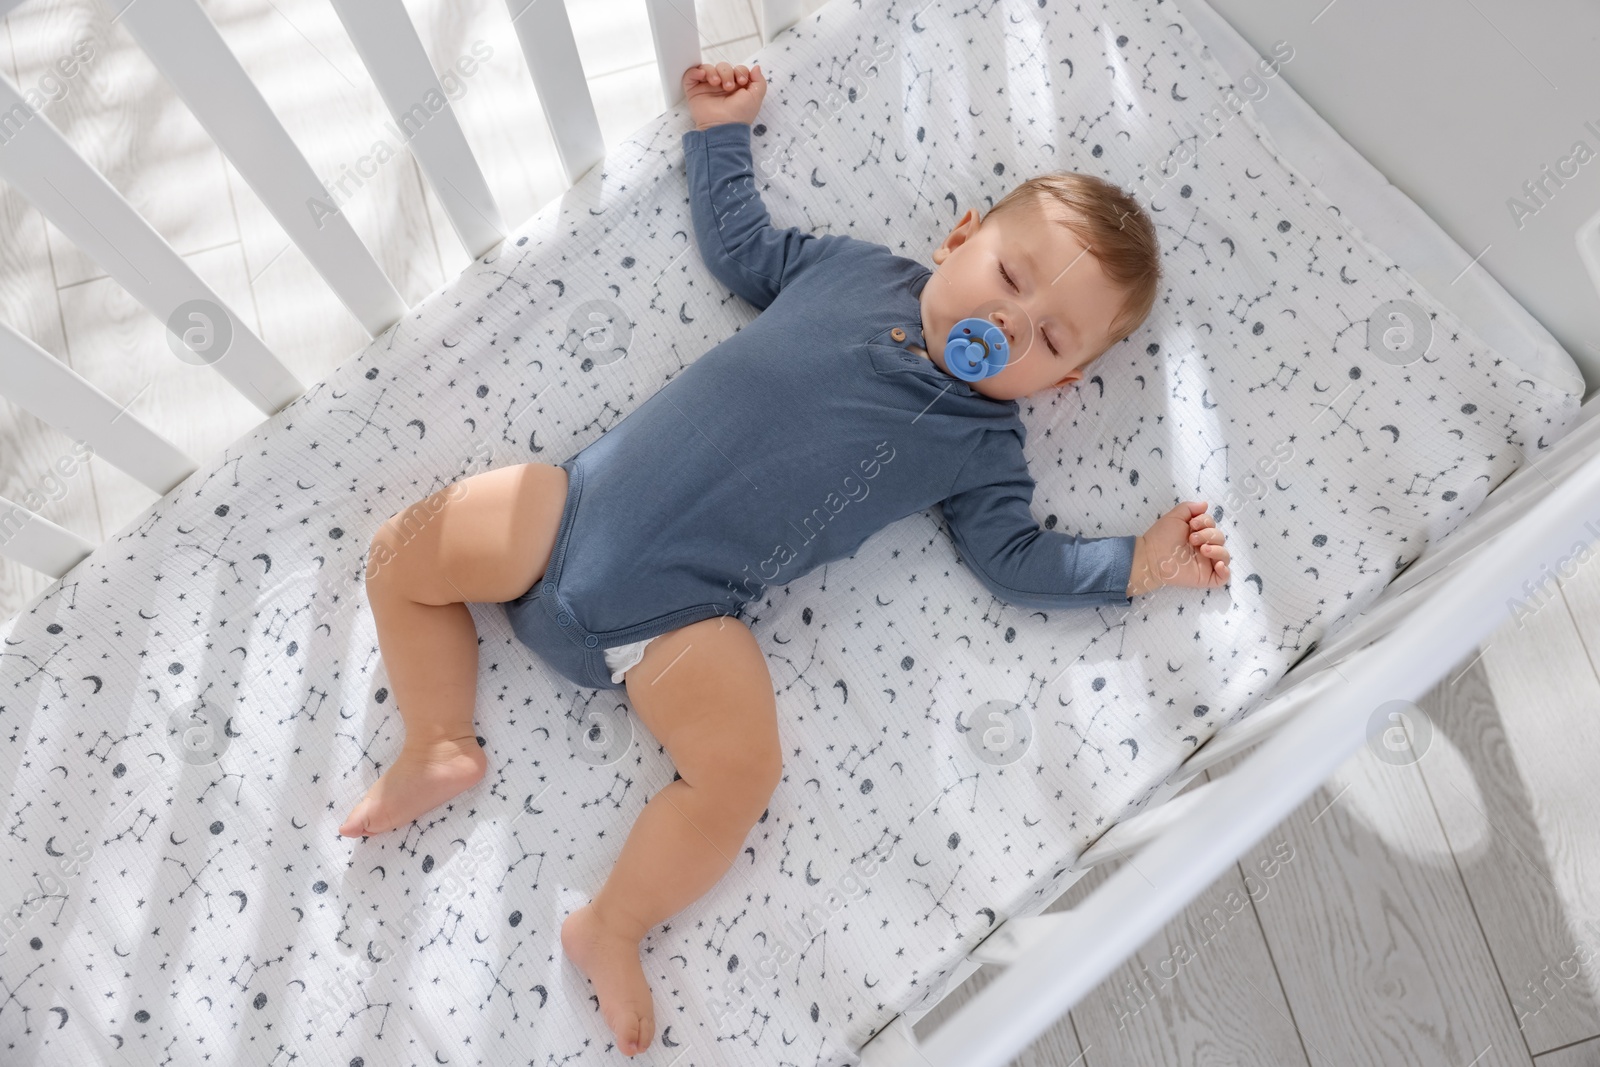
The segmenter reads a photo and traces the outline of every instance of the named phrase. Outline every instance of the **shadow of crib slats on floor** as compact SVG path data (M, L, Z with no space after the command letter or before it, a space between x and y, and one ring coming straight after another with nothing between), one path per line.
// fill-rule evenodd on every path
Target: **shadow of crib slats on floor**
M1410 757L1373 744L1362 747L1301 808L1243 858L1244 871L1258 870L1272 840L1287 839L1295 855L1254 903L1312 1064L1401 1063L1423 1067L1525 1067L1530 1060L1421 769ZM1417 704L1435 725L1443 715L1441 693L1464 663ZM1444 736L1436 728L1426 761L1442 757Z
M1444 731L1460 753L1456 761L1424 758L1423 766L1512 1004L1522 1018L1530 1049L1537 1054L1600 1033L1596 974L1600 967L1600 832L1595 817L1600 802L1600 683L1590 665L1594 637L1600 636L1600 568L1590 562L1565 587L1565 597L1552 589L1546 605L1499 628L1480 661L1459 685L1460 698L1441 710Z

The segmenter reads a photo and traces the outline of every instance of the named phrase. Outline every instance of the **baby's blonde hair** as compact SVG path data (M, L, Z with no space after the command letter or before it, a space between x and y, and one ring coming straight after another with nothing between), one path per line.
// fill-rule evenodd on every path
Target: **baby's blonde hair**
M1111 325L1112 343L1132 333L1148 316L1158 294L1162 274L1159 256L1159 244L1153 222L1133 197L1115 185L1091 175L1066 171L1040 175L1026 180L1007 192L989 212L989 217L1003 210L1011 211L1028 204L1043 209L1042 200L1049 197L1067 209L1067 217L1059 219L1098 260L1108 280L1127 290L1123 307Z

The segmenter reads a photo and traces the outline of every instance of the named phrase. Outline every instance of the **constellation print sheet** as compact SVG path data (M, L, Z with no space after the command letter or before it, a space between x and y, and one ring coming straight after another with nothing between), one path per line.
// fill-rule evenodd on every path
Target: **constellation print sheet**
M925 260L960 214L1042 170L1080 169L1126 186L1189 147L1152 202L1168 279L1148 324L1097 362L1081 385L1023 402L1041 523L1090 536L1139 533L1182 498L1210 500L1233 551L1233 583L1209 592L1166 589L1124 608L1040 613L993 600L959 559L933 511L875 533L853 557L770 592L748 610L776 683L787 774L730 871L711 893L650 934L641 954L656 999L657 1039L639 1064L838 1066L900 1012L935 999L955 966L999 921L1053 898L1070 862L1221 726L1240 717L1318 638L1367 607L1397 571L1462 522L1492 488L1572 425L1579 401L1493 353L1279 159L1249 110L1206 127L1229 82L1170 3L835 2L759 52L773 85L753 137L766 202L778 225L847 233ZM620 1062L587 982L561 957L558 926L599 887L640 807L674 775L670 761L614 694L574 689L517 643L497 605L473 606L481 637L477 724L491 767L483 783L410 827L360 843L337 837L336 824L398 751L402 734L360 577L377 524L408 502L492 466L568 458L756 313L713 281L690 246L680 106L645 125L584 179L309 392L151 507L0 633L0 905L9 909L0 954L0 1059L7 1063L530 1064L549 1067ZM1432 338L1423 356L1402 365L1367 349L1368 318L1392 300L1420 307ZM974 711L997 700L1027 714L1029 748L1011 764L985 763L967 741ZM634 733L623 756L595 763L575 741L600 711Z

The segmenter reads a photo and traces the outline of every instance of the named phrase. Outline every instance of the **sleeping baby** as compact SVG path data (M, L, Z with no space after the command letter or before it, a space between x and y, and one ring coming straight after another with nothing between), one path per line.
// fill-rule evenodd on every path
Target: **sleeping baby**
M962 561L994 596L1041 609L1122 603L1167 584L1206 589L1227 582L1229 554L1203 500L1176 504L1140 535L1088 538L1043 529L1030 511L1032 490L1017 399L1080 382L1085 366L1139 326L1154 305L1161 268L1151 221L1125 192L1094 177L1060 172L1015 187L982 218L970 207L932 254L933 269L865 239L774 227L753 178L750 130L768 86L760 66L693 66L682 78L694 128L682 135L695 244L715 280L764 312L693 362L607 432L559 465L523 463L474 475L390 517L373 538L365 580L383 658L406 733L401 753L344 820L339 833L359 837L398 828L479 782L487 765L473 725L479 646L468 602L503 603L517 637L577 688L624 690L636 717L672 759L678 774L643 807L603 886L560 927L564 953L592 984L619 1051L631 1056L648 1047L654 1034L653 999L638 957L641 938L709 890L727 870L784 773L774 689L762 650L741 614L775 587L849 555L884 525L938 505ZM993 358L973 372L968 337L982 335Z

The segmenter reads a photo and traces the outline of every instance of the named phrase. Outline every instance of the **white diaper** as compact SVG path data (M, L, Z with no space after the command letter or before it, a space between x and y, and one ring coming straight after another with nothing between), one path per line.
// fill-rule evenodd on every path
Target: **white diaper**
M612 683L623 684L625 672L641 661L646 647L653 638L603 650L606 667L611 671Z

